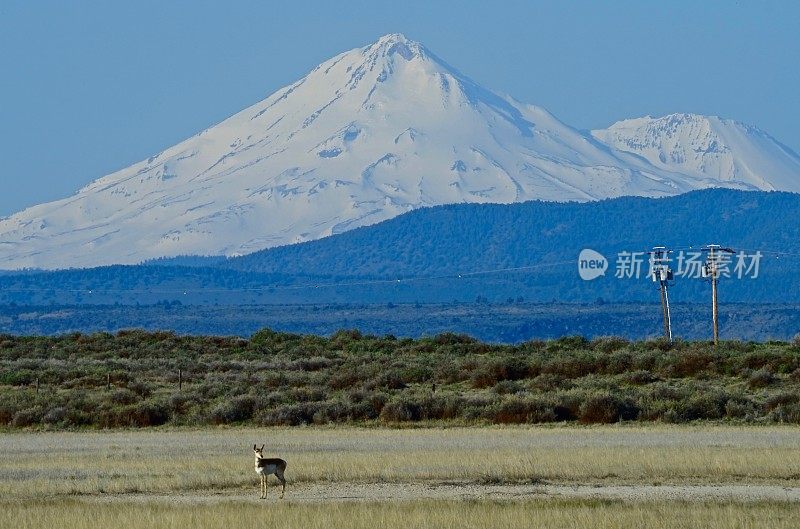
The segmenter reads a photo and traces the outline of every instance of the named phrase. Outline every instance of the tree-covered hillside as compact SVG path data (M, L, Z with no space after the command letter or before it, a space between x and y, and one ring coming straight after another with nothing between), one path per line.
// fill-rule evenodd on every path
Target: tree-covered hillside
M761 251L757 278L753 270L742 279L724 278L719 291L722 301L784 303L800 300L800 195L774 192L747 192L713 189L660 199L630 197L587 203L460 204L417 210L385 222L316 241L271 249L237 258L183 258L133 266L0 276L0 301L23 303L149 303L178 300L190 304L451 302L496 301L521 298L538 302L605 302L657 301L657 294L647 276L647 250L659 245L683 251L684 258L713 242L743 253L749 267ZM677 277L670 293L674 301L705 302L710 294L709 283L699 278ZM609 259L605 275L589 282L578 277L578 254L589 247ZM642 262L639 278L615 277L625 252L635 253ZM690 269L676 250L672 267Z

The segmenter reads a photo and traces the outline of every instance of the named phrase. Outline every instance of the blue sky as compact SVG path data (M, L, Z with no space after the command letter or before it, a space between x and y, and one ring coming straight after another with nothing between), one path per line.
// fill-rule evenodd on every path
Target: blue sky
M186 1L80 2L5 0L0 8L0 216L34 204L67 196L92 180L147 157L219 121L304 75L320 62L340 52L369 43L384 33L399 32L420 42L461 71L487 87L546 108L568 124L586 129L606 126L618 119L683 111L719 115L758 125L794 150L800 152L800 2L622 2L447 2L443 1L227 2Z

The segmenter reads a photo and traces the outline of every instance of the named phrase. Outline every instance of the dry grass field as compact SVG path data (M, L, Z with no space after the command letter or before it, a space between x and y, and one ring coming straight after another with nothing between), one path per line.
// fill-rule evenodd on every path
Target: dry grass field
M499 528L511 529L534 528L578 528L609 529L613 528L684 529L747 529L751 528L794 529L800 525L800 511L793 505L782 503L762 503L754 505L694 503L634 503L599 501L528 500L509 502L481 501L435 501L352 503L305 505L288 502L281 504L243 504L235 502L198 506L154 504L145 505L125 503L110 505L89 504L73 500L3 505L3 527L23 529L61 527L76 529L101 528L105 529L186 528L198 529L227 527L241 529L257 528L306 529L346 529Z
M235 429L231 428L73 432L15 432L0 435L0 527L127 527L363 527L800 527L800 427L674 426L645 426L429 428L401 429L333 427ZM274 476L267 501L258 500L257 477L252 468L252 443L267 443L267 451L289 461L287 499L278 502ZM657 492L670 487L674 496L667 500ZM628 492L604 497L604 491L621 489Z

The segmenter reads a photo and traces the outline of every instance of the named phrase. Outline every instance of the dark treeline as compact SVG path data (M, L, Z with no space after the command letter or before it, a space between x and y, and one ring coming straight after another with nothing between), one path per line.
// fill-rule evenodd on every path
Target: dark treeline
M367 334L417 338L448 332L466 334L487 342L518 343L534 339L552 339L567 335L582 335L590 338L611 335L643 340L663 334L662 305L655 303L610 304L600 301L588 304L529 303L512 297L502 303L477 302L432 304L351 304L200 306L183 304L177 301L137 306L119 305L0 305L0 332L21 335L55 335L73 332L113 332L133 328L149 330L171 329L181 334L249 336L265 327L285 332L328 336L343 328L356 328ZM722 303L720 307L720 331L723 338L758 341L791 339L800 332L800 304L771 305ZM675 303L671 307L674 336L686 339L705 339L712 335L710 303L698 304Z
M260 331L248 339L210 336L180 336L170 332L121 331L117 333L73 334L51 337L0 336L0 424L12 428L35 427L58 428L95 427L101 428L222 424L283 425L346 423L406 423L420 421L479 424L508 423L655 421L673 423L700 420L718 420L755 423L800 422L800 341L763 343L728 341L716 347L706 342L629 341L614 337L590 340L580 337L528 341L517 345L492 345L461 335L447 333L420 339L365 335L357 331L340 331L328 337Z

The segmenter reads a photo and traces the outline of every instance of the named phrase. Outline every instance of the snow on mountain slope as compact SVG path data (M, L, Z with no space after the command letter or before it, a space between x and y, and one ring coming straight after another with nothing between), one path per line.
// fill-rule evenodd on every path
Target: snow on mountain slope
M500 96L477 85L417 43L397 34L384 36L372 45L347 52L326 61L300 80L226 120L149 159L95 181L68 198L30 208L0 221L0 268L38 267L60 268L136 262L155 257L188 254L242 254L269 247L318 238L383 220L418 207L455 202L513 202L533 199L586 201L623 195L663 196L711 186L777 188L796 179L755 185L750 180L722 179L702 171L676 172L673 168L648 162L641 154L620 151L564 124L543 109Z
M607 129L591 131L594 137L616 149L640 155L656 166L665 170L679 172L699 178L705 177L719 181L721 185L733 182L756 189L800 192L800 157L790 149L756 127L719 117L688 114L674 114L659 118L644 117L617 122Z

